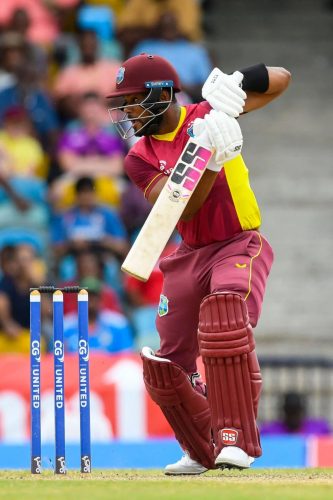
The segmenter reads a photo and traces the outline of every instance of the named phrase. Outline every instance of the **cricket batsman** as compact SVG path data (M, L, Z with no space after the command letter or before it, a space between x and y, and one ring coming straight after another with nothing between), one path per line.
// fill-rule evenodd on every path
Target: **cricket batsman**
M258 64L227 75L215 67L202 88L203 102L182 106L178 104L175 94L181 90L180 80L174 68L163 57L141 54L125 61L119 70L114 90L111 95L110 115L124 140L133 136L141 137L130 150L125 160L125 171L152 204L157 200L190 136L210 146L214 152L177 225L182 241L175 252L161 260L160 265L164 280L156 322L160 340L160 349L155 353L148 347L142 348L143 376L147 391L163 412L184 452L184 456L177 462L166 466L165 474L199 474L214 468L248 468L262 452L256 420L262 380L255 349L253 330L259 320L267 280L273 261L273 250L260 230L261 220L259 207L249 182L249 173L241 155L243 137L237 118L242 114L264 106L284 92L290 82L290 73L285 69ZM204 361L206 386L197 372L196 360L200 354Z

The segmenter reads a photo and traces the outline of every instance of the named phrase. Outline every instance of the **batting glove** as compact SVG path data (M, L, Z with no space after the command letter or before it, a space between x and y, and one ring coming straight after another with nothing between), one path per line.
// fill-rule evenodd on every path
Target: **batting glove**
M213 110L203 118L205 119L197 118L193 124L193 129L194 135L199 143L201 137L206 139L208 135L211 146L215 151L215 156L208 164L207 169L219 172L222 168L224 163L234 158L240 154L243 143L243 139L241 130L237 120L224 113Z
M238 71L234 72L231 76L224 73L218 68L214 68L208 77L202 88L202 95L204 99L208 101L208 102L214 110L223 112L230 116L237 118L242 113L247 96L240 86L243 79L243 74Z

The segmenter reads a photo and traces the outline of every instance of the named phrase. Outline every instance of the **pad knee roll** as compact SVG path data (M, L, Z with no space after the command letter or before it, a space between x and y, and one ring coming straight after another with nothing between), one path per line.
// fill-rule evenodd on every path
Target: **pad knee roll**
M216 455L225 446L235 445L241 448L251 456L256 457L262 455L258 430L256 424L256 416L261 387L261 378L259 366L254 349L255 345L246 305L241 296L234 293L217 293L208 296L203 300L200 310L198 336L199 347L205 367L208 398L211 410L213 433L216 446Z
M195 390L192 385L186 372L178 365L168 360L154 356L150 348L143 348L141 355L143 366L143 373L146 389L153 400L158 404L172 428L178 441L184 450L188 452L191 458L195 460L207 468L214 468L214 448L212 438L210 409L206 397Z

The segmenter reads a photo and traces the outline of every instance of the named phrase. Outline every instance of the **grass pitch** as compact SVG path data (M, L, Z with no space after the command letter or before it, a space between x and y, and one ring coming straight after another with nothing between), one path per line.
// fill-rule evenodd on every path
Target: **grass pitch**
M115 500L122 499L139 500L162 499L193 500L206 500L221 499L225 500L284 499L326 499L333 498L333 469L305 469L279 470L223 471L212 471L200 476L166 477L162 471L148 470L106 470L94 471L89 475L83 475L74 471L69 471L65 477L56 476L50 471L45 471L41 476L32 476L28 471L0 471L0 499L13 500L61 500L73 499L78 500Z

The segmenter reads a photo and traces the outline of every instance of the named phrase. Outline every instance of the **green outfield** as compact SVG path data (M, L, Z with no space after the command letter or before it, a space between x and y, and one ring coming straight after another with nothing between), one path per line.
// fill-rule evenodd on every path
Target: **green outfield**
M70 470L66 477L55 477L51 471L47 471L41 476L32 476L28 471L0 471L0 498L8 500L22 500L51 499L66 500L70 499L81 500L154 499L206 500L215 499L235 500L270 499L327 499L333 497L333 469L322 469L280 470L223 471L214 471L198 477L165 477L161 471L146 470L94 471L89 477Z

